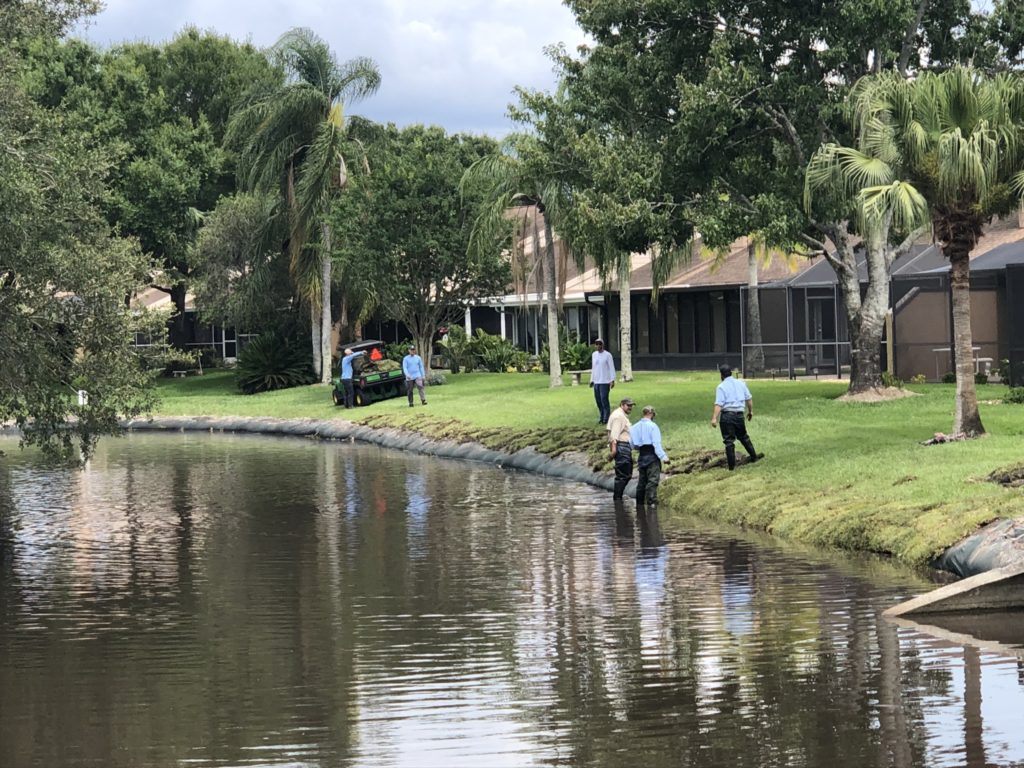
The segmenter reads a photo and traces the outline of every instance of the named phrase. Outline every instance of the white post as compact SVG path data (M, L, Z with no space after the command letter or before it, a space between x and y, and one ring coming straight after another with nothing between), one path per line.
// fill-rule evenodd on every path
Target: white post
M83 406L88 405L88 391L81 389L77 390L78 401L78 405Z
M506 314L504 308L500 308L499 312L500 316L500 334L503 339L506 338Z
M472 336L472 329L471 310L470 306L465 309L465 330L467 336Z

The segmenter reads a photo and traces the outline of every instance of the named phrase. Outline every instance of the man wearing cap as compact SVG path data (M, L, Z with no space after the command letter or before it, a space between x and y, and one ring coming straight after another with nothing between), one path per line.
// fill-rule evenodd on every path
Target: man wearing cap
M657 491L661 476L662 462L667 462L668 458L662 446L660 429L654 421L656 414L655 408L649 405L642 408L642 419L631 427L632 443L639 453L638 464L639 471L636 492L636 500L638 511L644 509L645 503L653 507L657 505Z
M734 442L738 439L749 455L751 462L756 462L758 458L753 443L748 435L744 419L744 409L746 413L746 420L752 420L752 396L746 384L742 381L735 379L729 366L724 365L720 367L721 383L717 386L715 403L711 423L713 428L719 425L725 447L729 471L734 470L736 463Z
M611 413L607 425L609 436L610 455L614 462L615 472L615 479L613 493L613 499L622 499L625 488L632 476L633 470L633 463L629 415L635 402L629 398L623 398L620 402L620 406Z
M404 374L409 407L414 407L413 396L414 388L417 388L422 405L427 405L424 388L425 371L422 359L417 353L414 345L409 345L407 354L402 361L402 369Z
M595 401L599 410L598 424L607 424L611 411L609 399L610 389L614 387L616 373L612 354L605 349L603 340L599 338L594 341L595 350L592 354L591 379L591 386L594 390Z
M346 409L355 407L355 401L353 377L353 360L358 357L365 355L365 351L353 352L351 348L346 348L340 364L340 378L344 394L344 400Z

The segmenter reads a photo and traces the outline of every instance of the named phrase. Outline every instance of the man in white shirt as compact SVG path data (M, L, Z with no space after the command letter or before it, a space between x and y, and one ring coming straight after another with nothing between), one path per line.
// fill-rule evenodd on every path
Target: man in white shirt
M722 365L720 369L721 382L716 389L716 398L711 423L713 428L720 424L729 470L734 470L736 463L734 442L738 439L748 453L751 462L756 462L759 458L747 431L743 415L746 410L746 421L752 420L752 396L746 384L734 378L730 367Z
M616 375L613 357L605 348L603 340L599 338L594 341L595 350L592 354L591 377L591 386L594 390L595 399L599 412L598 424L607 424L611 411L609 399L610 389L614 388L614 384Z

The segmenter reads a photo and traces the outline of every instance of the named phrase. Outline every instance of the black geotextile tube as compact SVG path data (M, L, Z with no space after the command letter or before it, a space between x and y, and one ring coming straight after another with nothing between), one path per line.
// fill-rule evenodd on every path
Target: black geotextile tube
M401 450L447 458L477 461L536 473L591 485L610 491L614 485L614 478L594 472L584 467L528 450L509 454L487 448L479 444L430 439L419 435L392 430L381 430L346 422L299 419L294 420L262 418L222 417L160 417L151 419L135 419L122 422L122 427L129 431L185 431L236 432L298 436L309 436L333 440L357 440L396 450ZM625 490L625 495L635 498L635 480Z
M976 533L947 549L932 562L933 567L952 572L962 577L968 577L1024 561L1024 520L1006 519L990 523Z

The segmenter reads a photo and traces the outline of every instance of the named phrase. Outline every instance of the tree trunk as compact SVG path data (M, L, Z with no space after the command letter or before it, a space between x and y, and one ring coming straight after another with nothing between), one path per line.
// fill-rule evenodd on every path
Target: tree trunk
M547 216L544 215L544 224L546 241L545 248L545 286L548 328L548 340L550 367L550 387L562 387L562 376L558 327L558 313L556 287L556 263L552 229Z
M980 417L975 386L970 301L969 252L962 242L953 241L949 244L947 252L951 267L950 274L953 312L954 352L956 379L956 393L953 434L975 437L985 433Z
M619 298L619 332L620 364L621 380L624 382L633 381L631 336L631 270L632 263L631 254L624 254L620 259L618 266Z
M333 261L332 256L332 231L330 225L324 224L322 228L323 238L321 258L321 334L320 341L321 357L324 362L321 373L321 384L331 384L333 357L331 346L332 315L331 302L331 281Z
M186 285L183 281L172 286L170 290L170 297L175 309L169 335L169 341L172 347L179 349L186 350L189 341L186 330L186 313L187 291Z
M762 346L761 314L760 312L758 262L756 251L756 245L749 241L747 254L748 268L747 318L747 343L751 345L746 351L743 364L743 375L746 377L763 372L765 365L764 350Z
M880 349L888 303L889 277L889 263L887 254L888 222L868 246L868 284L863 300L855 254L842 224L833 224L825 230L837 250L831 265L836 274L847 316L847 327L850 340L851 367L848 393L854 394L882 387Z
M356 329L349 329L349 322L348 299L344 292L342 292L341 303L339 315L336 325L339 333L339 341L350 336L357 341L361 340L360 336Z
M320 328L321 316L319 309L314 302L310 302L311 334L311 338L313 358L313 368L314 372L317 376L321 375L322 366L321 337L321 330Z
M887 219L878 232L869 235L864 241L868 281L864 295L856 312L850 312L849 329L851 341L851 372L849 393L858 393L882 387L881 343L884 332L889 292L889 259L887 255L889 224ZM860 297L859 277L856 282L856 292Z
M422 357L425 372L429 377L431 364L433 331L426 331L419 334L415 334L414 342L418 354Z

